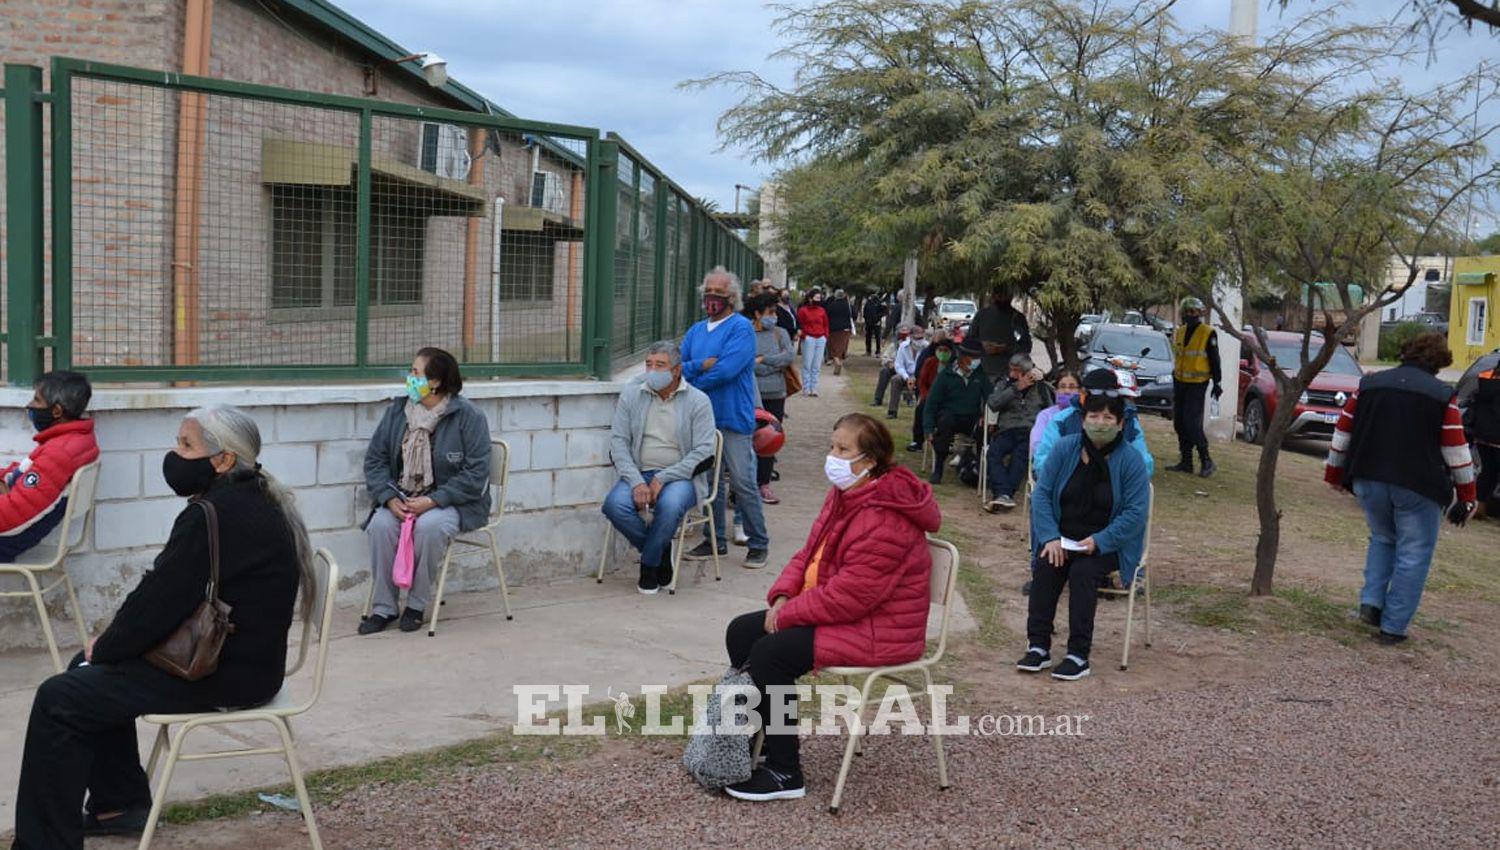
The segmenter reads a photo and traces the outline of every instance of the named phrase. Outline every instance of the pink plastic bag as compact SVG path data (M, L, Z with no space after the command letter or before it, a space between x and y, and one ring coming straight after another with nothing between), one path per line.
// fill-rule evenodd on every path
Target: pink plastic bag
M393 581L396 586L403 589L410 589L413 583L414 567L414 557L413 530L416 517L409 515L404 519L401 530L392 570Z

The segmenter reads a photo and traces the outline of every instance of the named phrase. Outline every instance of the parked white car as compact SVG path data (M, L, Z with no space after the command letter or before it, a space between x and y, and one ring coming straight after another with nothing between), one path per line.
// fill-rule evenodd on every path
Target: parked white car
M956 324L964 324L972 321L977 310L976 304L972 301L947 299L941 302L937 308L936 322L938 326L948 326Z

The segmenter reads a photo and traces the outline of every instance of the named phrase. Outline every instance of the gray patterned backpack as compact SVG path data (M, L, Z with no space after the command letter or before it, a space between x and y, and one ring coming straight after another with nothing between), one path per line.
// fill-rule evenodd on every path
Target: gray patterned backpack
M722 709L724 694L729 693L731 688L755 688L747 670L729 668L715 686L702 716L695 717L683 757L684 767L705 789L714 790L748 780L752 773L751 749L755 736L720 728L724 722ZM736 694L732 697L738 705L748 704L745 694Z

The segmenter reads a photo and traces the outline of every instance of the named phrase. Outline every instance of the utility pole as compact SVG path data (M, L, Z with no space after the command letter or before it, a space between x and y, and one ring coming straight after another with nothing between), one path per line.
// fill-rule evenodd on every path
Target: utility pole
M735 186L735 207L734 211L737 215L740 211L740 192L742 189L749 190L754 187L736 183Z
M1239 365L1241 358L1240 340L1229 333L1217 334L1221 365L1223 393L1218 404L1219 416L1213 416L1213 403L1205 406L1205 432L1210 439L1217 442L1230 442L1236 436L1236 417L1239 407ZM1247 47L1254 46L1257 37L1259 0L1230 0L1230 34ZM1243 328L1243 295L1245 282L1220 274L1215 283L1214 296L1232 328Z

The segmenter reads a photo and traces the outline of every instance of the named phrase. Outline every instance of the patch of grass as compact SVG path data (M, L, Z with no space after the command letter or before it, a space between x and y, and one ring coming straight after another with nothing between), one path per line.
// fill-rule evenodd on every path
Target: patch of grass
M1155 600L1172 606L1183 621L1202 627L1225 630L1241 634L1293 634L1323 637L1347 645L1365 638L1365 630L1351 615L1351 605L1330 600L1320 588L1298 587L1282 587L1269 597L1252 597L1244 590L1202 585L1171 585L1152 589Z

